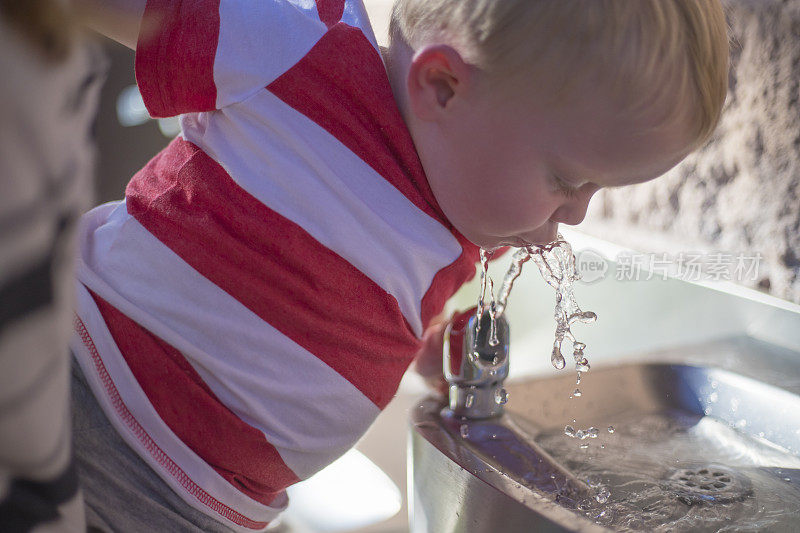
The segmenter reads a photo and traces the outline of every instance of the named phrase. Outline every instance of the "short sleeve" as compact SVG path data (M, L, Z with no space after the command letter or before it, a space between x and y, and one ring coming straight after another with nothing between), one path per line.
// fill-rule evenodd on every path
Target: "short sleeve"
M153 117L167 117L192 112L211 111L248 98L288 70L308 52L326 32L331 21L320 19L321 14L327 19L331 17L328 1L300 0L148 0L142 21L136 51L136 78L147 109ZM318 10L318 3L326 8Z

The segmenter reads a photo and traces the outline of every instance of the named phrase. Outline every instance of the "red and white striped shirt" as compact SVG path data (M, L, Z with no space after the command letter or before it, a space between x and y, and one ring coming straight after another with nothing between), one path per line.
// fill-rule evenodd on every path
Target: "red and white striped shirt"
M316 472L350 448L389 401L418 348L423 329L460 285L473 275L478 251L447 222L430 189L409 134L394 101L379 51L360 0L197 0L190 2L149 0L141 33L136 54L136 77L149 112L156 117L181 115L182 134L132 178L122 202L103 205L86 214L83 221L76 330L72 346L96 396L121 435L190 505L239 530L261 530L286 504L285 487Z

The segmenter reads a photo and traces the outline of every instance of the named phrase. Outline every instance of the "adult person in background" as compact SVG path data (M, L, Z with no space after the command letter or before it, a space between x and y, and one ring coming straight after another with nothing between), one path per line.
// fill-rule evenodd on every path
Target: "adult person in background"
M93 124L106 63L97 48L77 34L67 15L66 2L55 0L0 0L0 217L0 531L85 531L84 511L71 451L70 364L67 342L73 315L73 240L79 215L91 204L94 155Z

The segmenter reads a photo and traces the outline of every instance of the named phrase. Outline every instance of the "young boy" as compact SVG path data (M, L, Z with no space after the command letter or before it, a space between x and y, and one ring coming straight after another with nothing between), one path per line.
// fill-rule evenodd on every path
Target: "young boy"
M118 0L92 12L96 28L136 49L136 77L152 116L181 115L182 134L132 178L123 201L101 206L84 216L73 350L81 370L76 372L76 439L90 524L129 530L167 530L171 524L208 530L261 531L286 505L285 487L313 474L352 446L391 399L402 375L422 347L423 332L454 291L473 274L478 248L545 243L555 238L558 223L577 224L597 189L647 181L667 171L707 138L719 118L727 80L727 45L724 16L717 0L600 1L530 0L399 0L393 12L390 47L382 58L359 0L197 0L193 2ZM427 334L426 346L437 345L437 335Z

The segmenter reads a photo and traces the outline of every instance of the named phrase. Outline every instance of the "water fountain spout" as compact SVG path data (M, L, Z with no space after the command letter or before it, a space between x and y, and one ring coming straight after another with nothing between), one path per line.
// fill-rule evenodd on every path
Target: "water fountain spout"
M453 415L471 419L482 419L500 416L507 398L503 383L508 375L509 365L509 324L502 315L495 318L496 339L491 335L492 329L490 310L485 310L478 322L476 307L458 315L445 330L444 340L443 367L445 377L449 385L449 409Z

